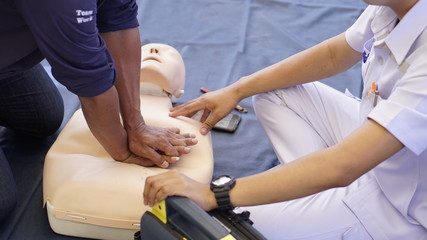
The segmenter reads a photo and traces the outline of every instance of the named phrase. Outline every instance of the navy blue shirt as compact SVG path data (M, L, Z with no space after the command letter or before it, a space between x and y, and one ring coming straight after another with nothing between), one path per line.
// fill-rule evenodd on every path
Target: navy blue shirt
M57 80L64 85L72 92L80 96L89 97L98 95L111 88L115 80L115 72L114 63L99 32L108 32L138 27L137 14L138 7L135 0L107 0L103 1L91 0L0 0L0 80L27 69L35 65L46 58L52 67L52 73Z

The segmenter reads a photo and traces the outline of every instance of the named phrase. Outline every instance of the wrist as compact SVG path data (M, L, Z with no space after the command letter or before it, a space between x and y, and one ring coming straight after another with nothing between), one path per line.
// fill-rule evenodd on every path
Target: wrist
M215 196L214 192L209 188L208 187L207 195L205 199L207 199L208 210L210 210L218 208L218 206Z
M248 77L242 77L236 82L226 87L233 97L235 97L237 102L240 102L241 100L250 96L250 93L248 93L244 90L244 86L245 82Z
M127 160L128 158L132 156L132 152L129 149L128 145L127 134L124 135L124 136L117 138L121 140L117 142L117 145L109 147L109 151L107 150L112 158L117 161L123 162Z
M210 188L211 189L215 199L216 206L221 210L225 210L225 211L233 209L233 206L230 197L230 192L234 187L236 183L236 179L234 177L227 175L221 175L211 181Z
M126 121L123 123L124 127L128 132L131 131L135 130L139 128L144 125L145 125L145 122L141 114L140 117L134 118L134 120L130 120Z
M129 151L125 154L119 154L121 155L116 158L113 158L117 161L121 162L125 162L133 155L132 152Z

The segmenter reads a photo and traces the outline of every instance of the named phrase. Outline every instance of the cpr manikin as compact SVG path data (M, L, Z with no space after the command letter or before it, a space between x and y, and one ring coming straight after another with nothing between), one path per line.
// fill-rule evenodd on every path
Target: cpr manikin
M66 235L99 239L133 239L133 234L139 230L139 224L141 216L149 208L143 204L143 191L146 177L173 169L183 173L201 182L207 183L211 180L213 169L213 155L210 135L204 136L198 132L201 126L200 122L186 117L172 118L167 115L172 104L183 92L185 73L184 63L179 53L170 46L162 44L147 44L142 47L141 78L141 110L146 124L161 127L177 127L184 133L194 133L199 142L191 148L191 153L182 155L177 163L171 164L168 169L164 169L156 167L143 167L138 165L119 162L112 159L90 132L81 110L76 112L62 131L46 156L43 178L43 192L50 225L55 232Z
M141 93L144 95L169 95L173 103L180 97L184 90L185 78L185 70L184 63L180 55L175 49L168 45L162 44L147 44L142 47L141 76Z

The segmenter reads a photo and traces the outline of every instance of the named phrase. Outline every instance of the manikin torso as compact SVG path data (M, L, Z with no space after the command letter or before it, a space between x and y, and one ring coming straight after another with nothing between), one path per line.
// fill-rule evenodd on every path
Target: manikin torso
M213 157L211 139L210 135L203 136L199 132L201 122L185 117L172 118L168 116L172 102L182 94L184 85L185 70L182 58L176 50L168 45L158 44L150 44L142 46L141 79L141 110L146 124L161 127L178 127L182 133L194 133L199 142L191 148L191 153L181 156L179 161L165 170L158 167L143 167L133 164L124 163L113 160L92 135L80 109L76 112L64 128L47 154L45 162L43 182L44 202L47 208L50 225L55 232L67 235L103 239L131 239L128 235L139 229L138 225L142 214L150 208L143 204L143 193L145 178L172 169L179 171L198 181L206 183L211 181L213 169Z

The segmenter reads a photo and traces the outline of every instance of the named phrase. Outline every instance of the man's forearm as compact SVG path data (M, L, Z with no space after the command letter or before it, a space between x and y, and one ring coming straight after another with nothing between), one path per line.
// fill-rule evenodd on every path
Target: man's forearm
M139 83L140 60L141 58L140 49L139 32L137 28L136 28L101 34L104 39L111 54L114 59L117 72L115 86L103 93L97 96L88 98L84 97L79 97L86 120L91 131L96 138L113 159L122 161L129 157L131 153L128 144L128 134L125 128L132 129L137 127L144 122L140 112Z
M138 27L118 31L100 34L107 43L107 47L114 59L117 72L117 78L115 84L120 102L120 109L123 120L124 127L127 129L134 129L144 123L140 110L140 90L139 82L141 58L141 47Z
M116 160L124 160L128 157L130 153L127 142L127 134L121 123L120 119L117 92L114 86L105 92L97 96L89 98L83 97L79 97L84 115L90 129L93 134L108 153Z

